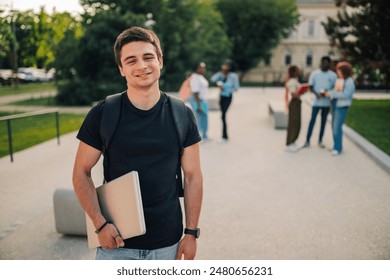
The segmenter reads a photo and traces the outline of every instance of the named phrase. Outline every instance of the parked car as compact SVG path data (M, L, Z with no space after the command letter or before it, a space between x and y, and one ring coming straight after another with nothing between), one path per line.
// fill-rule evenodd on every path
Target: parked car
M28 68L18 68L17 72L17 76L19 80L19 82L24 83L28 83L37 81L37 80L32 71Z
M11 83L12 78L13 74L13 71L9 69L0 69L0 85L10 85Z
M54 76L53 70L49 70L48 73L45 69L41 69L30 67L28 68L18 68L18 77L21 82L27 82L25 83L34 82L45 82L53 80Z
M56 69L52 68L47 71L44 69L40 69L32 67L19 67L16 74L13 73L13 70L9 69L0 69L0 85L12 85L12 80L17 78L19 83L45 82L54 80L55 74L55 70Z

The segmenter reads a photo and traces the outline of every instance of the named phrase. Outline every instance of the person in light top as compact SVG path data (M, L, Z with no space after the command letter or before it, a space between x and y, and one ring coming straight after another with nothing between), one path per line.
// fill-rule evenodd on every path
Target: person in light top
M222 130L222 138L220 143L226 143L228 140L228 134L226 116L228 110L231 104L234 92L238 91L239 87L239 78L236 72L235 64L232 60L228 59L221 65L221 71L217 72L211 77L211 81L215 83L220 90L220 106L222 114L221 115L223 129Z
M353 72L351 64L347 62L339 62L336 66L336 71L339 78L334 89L325 92L323 95L330 98L332 103L332 130L334 145L333 143L332 155L336 156L342 153L343 149L343 145L342 138L343 138L342 125L343 125L349 108L352 104L353 96L356 90L355 83L352 77Z
M208 132L208 105L206 100L209 86L209 82L207 80L204 76L206 65L203 61L196 64L194 71L191 75L190 84L191 91L191 95L189 101L194 112L196 117L199 130L202 136L203 142L208 140L207 130Z
M310 140L318 113L321 111L321 117L320 130L318 142L319 147L324 148L323 139L327 117L331 106L330 99L322 94L326 91L333 89L337 78L337 74L334 71L330 70L330 66L331 60L329 56L324 56L321 60L320 68L312 72L309 78L309 83L311 87L311 91L315 94L315 98L314 102L312 106L312 112L310 120L305 143L302 148L306 148L310 147Z

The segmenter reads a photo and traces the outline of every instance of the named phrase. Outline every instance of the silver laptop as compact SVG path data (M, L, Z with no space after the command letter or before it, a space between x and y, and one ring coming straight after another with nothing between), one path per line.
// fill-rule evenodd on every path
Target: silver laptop
M137 171L132 171L116 179L104 184L96 189L100 206L102 213L106 220L112 222L117 228L123 239L125 239L145 234L146 229L141 194L138 175ZM95 248L100 246L94 225L88 215L86 213L86 219L88 243L88 248Z

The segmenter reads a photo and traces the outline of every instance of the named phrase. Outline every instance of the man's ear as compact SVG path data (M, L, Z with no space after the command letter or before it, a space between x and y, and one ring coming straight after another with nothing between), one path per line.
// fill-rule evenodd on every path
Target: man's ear
M118 66L118 68L122 77L125 77L125 75L123 71L123 68L120 66Z
M163 57L162 57L159 59L158 60L160 64L160 71L163 67Z

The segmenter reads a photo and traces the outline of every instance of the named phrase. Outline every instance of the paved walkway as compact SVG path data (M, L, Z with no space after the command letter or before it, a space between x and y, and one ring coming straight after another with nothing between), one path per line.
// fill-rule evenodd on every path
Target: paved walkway
M210 137L214 140L201 144L201 157L204 176L204 200L200 225L202 235L198 243L198 259L365 259L390 259L390 175L349 139L345 137L345 153L338 157L332 157L329 152L314 145L297 153L287 153L284 149L286 130L274 130L268 114L267 102L272 99L282 100L282 89L243 88L234 98L228 117L231 140L228 144L217 144L221 129L220 112L210 111ZM0 158L0 259L94 259L94 251L87 248L86 237L63 236L55 231L53 208L53 193L58 188L72 188L71 179L72 167L77 145L74 133L61 137L61 146L52 140L15 154L13 163L6 157ZM310 107L303 102L301 135L298 142L303 144L309 120ZM328 124L325 133L325 145L331 146L331 131ZM101 167L93 172L94 182L101 182ZM312 145L316 142L318 134L318 123L313 133Z

